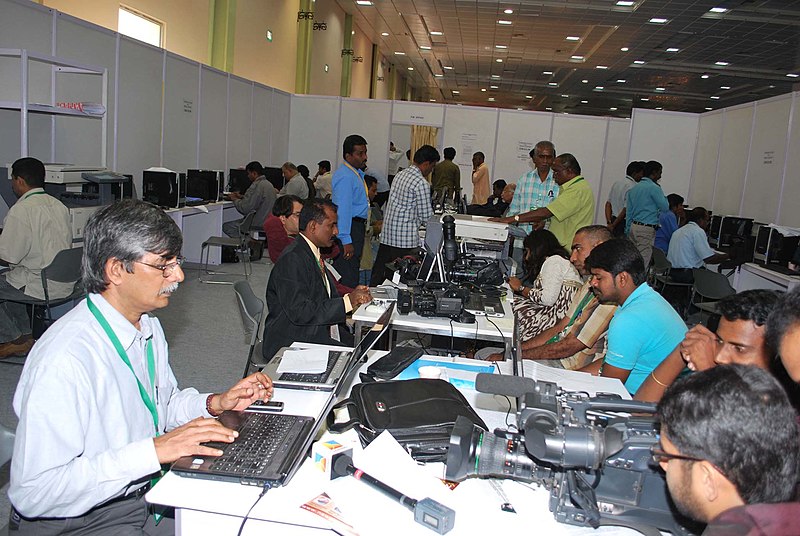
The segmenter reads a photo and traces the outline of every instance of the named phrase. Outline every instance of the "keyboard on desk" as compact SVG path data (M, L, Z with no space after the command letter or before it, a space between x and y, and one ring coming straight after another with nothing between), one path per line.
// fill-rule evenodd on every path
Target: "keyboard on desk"
M245 419L238 431L240 435L234 443L207 443L206 446L223 450L223 455L215 459L209 468L213 471L218 471L246 476L260 474L272 461L275 454L292 432L293 428L300 418L296 416L253 413L244 413Z
M279 380L284 381L298 382L315 383L321 383L327 380L341 355L341 352L330 351L328 357L327 366L325 371L321 373L281 373Z

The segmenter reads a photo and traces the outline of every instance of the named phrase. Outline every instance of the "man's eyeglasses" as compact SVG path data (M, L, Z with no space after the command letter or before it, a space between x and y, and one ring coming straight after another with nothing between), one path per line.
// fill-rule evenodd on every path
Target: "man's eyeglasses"
M700 458L678 454L672 454L667 452L660 449L655 445L650 446L650 453L654 462L657 463L667 462L672 459L676 459L697 462L706 461Z
M148 263L141 261L133 261L136 263L140 264L162 271L162 276L166 278L170 277L178 266L182 266L186 260L182 257L178 256L174 262L169 263L161 265L156 265Z

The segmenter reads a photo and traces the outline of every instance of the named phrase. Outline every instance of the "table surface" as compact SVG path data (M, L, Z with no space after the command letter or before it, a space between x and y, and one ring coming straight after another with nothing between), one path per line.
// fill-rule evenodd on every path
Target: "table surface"
M382 458L370 460L368 450L362 450L356 434L353 430L342 434L325 434L341 443L353 446L355 464L391 485L399 486L412 473L419 488L415 490L402 489L411 496L430 491L428 495L454 508L457 512L455 528L448 534L476 534L482 530L494 532L505 529L521 534L529 531L531 526L541 527L546 534L635 534L627 529L606 527L596 530L557 523L548 509L548 493L545 489L510 480L499 481L504 499L488 479L467 479L451 492L438 479L444 476L444 463L418 465L409 457L388 463ZM288 486L269 490L252 510L244 534L263 534L265 530L278 530L282 533L301 534L330 530L330 522L299 507L323 492L327 493L361 535L387 534L386 520L391 519L392 533L431 535L429 530L413 521L413 515L401 505L353 478L327 480L308 458ZM181 477L170 472L146 495L149 502L177 507L178 534L219 534L236 528L258 498L260 488L230 483ZM462 393L491 429L513 423L513 399L462 388ZM320 413L328 403L329 393L279 389L273 399L285 401L285 412L325 418ZM497 373L510 374L510 362L501 362L497 364ZM513 514L500 510L500 504L510 501L518 513ZM472 363L476 361L454 358L433 358L445 362ZM386 352L374 351L362 370ZM357 375L345 393L358 379Z

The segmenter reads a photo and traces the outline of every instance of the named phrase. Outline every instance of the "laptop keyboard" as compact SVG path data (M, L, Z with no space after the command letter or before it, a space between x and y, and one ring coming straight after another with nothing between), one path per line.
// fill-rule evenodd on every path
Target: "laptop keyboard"
M322 383L327 380L331 373L340 356L341 352L329 352L327 366L325 371L321 373L281 373L279 380L282 381L286 381L308 383Z
M239 428L239 437L232 444L220 443L209 443L205 445L224 450L223 455L215 459L214 463L210 466L210 470L218 471L246 476L259 475L270 463L275 453L281 446L300 417L289 415L278 415L259 413L244 413L245 422Z

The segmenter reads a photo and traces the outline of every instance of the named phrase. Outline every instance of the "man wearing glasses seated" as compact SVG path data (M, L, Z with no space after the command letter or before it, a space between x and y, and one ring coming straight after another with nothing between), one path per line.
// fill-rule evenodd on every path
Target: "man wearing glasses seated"
M666 480L673 502L683 514L708 525L702 536L755 535L787 536L800 534L800 503L793 502L798 478L800 438L794 412L783 389L771 374L757 367L741 365L723 365L679 379L665 393L658 406L661 428L660 445L652 449L653 457L666 473Z
M180 390L169 364L167 343L159 321L147 313L165 307L184 278L181 256L182 237L174 221L158 208L140 201L125 200L97 211L85 228L82 281L88 297L55 323L34 346L26 362L12 404L19 419L12 461L9 495L13 508L10 526L13 534L173 534L175 524L165 520L156 527L143 495L160 475L162 466L188 455L221 455L221 450L201 445L209 441L232 443L236 434L212 418L227 410L241 410L259 399L267 400L273 392L270 378L259 372L247 377L223 394L202 394L191 388Z

